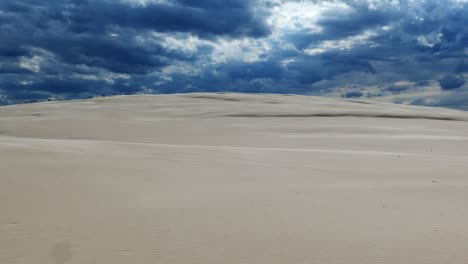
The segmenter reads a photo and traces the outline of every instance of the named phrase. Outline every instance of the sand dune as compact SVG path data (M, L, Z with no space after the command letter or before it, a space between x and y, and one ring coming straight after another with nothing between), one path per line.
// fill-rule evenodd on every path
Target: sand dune
M346 100L301 96L229 94L150 95L97 98L81 101L54 102L0 107L0 264L91 263L233 263L318 263L322 264L429 263L468 263L468 113L449 109L397 105L356 100Z

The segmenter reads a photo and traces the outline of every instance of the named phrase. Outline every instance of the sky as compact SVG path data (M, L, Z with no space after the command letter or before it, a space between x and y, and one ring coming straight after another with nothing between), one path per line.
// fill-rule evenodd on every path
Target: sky
M468 0L386 1L359 0L120 0L4 0L0 2L0 104L20 103L35 100L84 98L103 95L149 93L220 92L288 93L359 99L369 99L408 104L447 107L468 110Z

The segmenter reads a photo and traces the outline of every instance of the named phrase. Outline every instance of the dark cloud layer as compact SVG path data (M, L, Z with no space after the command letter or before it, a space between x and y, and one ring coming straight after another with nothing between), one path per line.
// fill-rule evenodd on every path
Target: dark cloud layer
M140 2L128 0L117 1L105 0L0 1L0 104L52 98L80 98L96 95L146 92L159 93L210 91L263 92L318 94L347 97L366 97L400 95L398 102L452 107L465 109L467 96L468 54L468 2L452 0L400 1L398 5L391 1L370 1L360 0L336 1L165 0ZM440 96L427 98L438 89Z
M450 75L446 76L440 80L439 81L441 88L446 90L455 89L461 87L465 82L465 80L461 77L453 75Z

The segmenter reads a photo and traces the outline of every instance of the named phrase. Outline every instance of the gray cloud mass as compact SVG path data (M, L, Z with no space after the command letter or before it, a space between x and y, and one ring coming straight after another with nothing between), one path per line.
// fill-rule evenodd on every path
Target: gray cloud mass
M18 103L33 100L82 98L104 94L163 93L217 91L311 94L351 98L377 98L381 100L402 103L449 107L468 110L468 7L468 1L459 0L393 1L350 0L335 1L227 0L53 0L46 1L32 0L8 1L0 1L0 104Z

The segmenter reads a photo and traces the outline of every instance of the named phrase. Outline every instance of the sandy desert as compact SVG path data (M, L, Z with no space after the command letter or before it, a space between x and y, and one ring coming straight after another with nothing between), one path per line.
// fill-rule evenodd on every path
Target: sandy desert
M388 104L362 100L345 100L307 96L198 93L194 94L120 96L0 107L0 264L76 264L80 263L113 264L185 264L189 263L212 264L392 264L396 263L427 264L468 264L468 113L449 109Z

